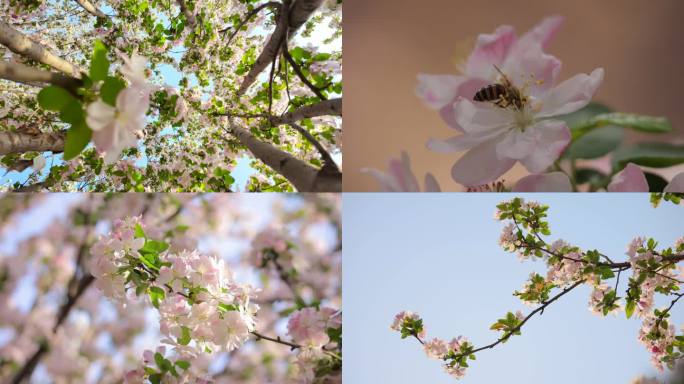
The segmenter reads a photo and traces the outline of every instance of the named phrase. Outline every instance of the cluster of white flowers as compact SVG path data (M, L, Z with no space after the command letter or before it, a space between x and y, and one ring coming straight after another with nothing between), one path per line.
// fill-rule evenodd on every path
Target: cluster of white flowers
M614 289L605 284L598 284L600 285L595 285L589 300L589 308L594 314L598 314L602 315L605 307L604 299L606 295ZM608 313L618 313L621 309L619 305L615 305L614 307L608 309Z
M647 314L653 307L656 288L669 286L672 281L676 281L676 269L664 268L652 276L647 276L645 280L640 285L640 295L637 301L634 312L637 316L642 317ZM645 245L646 239L642 237L637 237L632 240L628 246L626 254L628 255L632 270L633 279L637 279L644 269L638 264L641 262L647 262L652 259L658 262L662 261L662 257L649 250Z

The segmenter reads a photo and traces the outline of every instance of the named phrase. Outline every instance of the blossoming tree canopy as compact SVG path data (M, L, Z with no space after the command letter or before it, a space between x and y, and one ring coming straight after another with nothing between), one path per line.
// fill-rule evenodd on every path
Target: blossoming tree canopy
M452 179L470 191L495 190L529 192L620 190L627 191L684 192L684 174L669 181L651 171L644 176L636 175L626 181L618 174L629 165L657 168L665 168L684 163L684 149L683 145L658 142L642 142L631 145L622 145L626 129L652 134L671 132L672 127L666 118L614 112L610 107L591 101L605 79L610 76L611 68L597 68L562 79L560 73L563 59L546 53L555 35L562 32L563 16L551 16L544 19L529 31L519 36L511 25L498 26L493 32L479 34L473 48L460 64L458 74L419 74L416 94L428 107L437 111L447 126L455 130L458 135L445 139L428 139L425 144L429 150L441 153L464 152L451 169ZM384 190L394 190L399 181L394 159L390 164L388 173L372 172ZM509 184L501 178L519 162L531 175Z
M0 342L0 376L16 383L31 379L35 382L169 383L204 382L295 382L299 383L340 382L342 364L340 202L338 196L321 194L287 198L268 195L212 195L208 196L123 194L117 195L4 195L0 200L0 301L4 310L0 315L0 327L5 335Z
M4 169L2 183L9 190L168 191L224 191L228 190L275 191L339 191L341 183L341 0L307 0L257 1L253 0L197 1L190 0L76 1L41 0L3 2L0 23L0 131L0 160Z
M521 289L512 293L525 304L534 307L531 311L510 311L504 314L489 327L500 336L488 345L477 346L461 335L448 341L437 338L428 339L423 319L416 312L402 311L395 316L390 328L400 333L402 338L413 338L422 344L428 358L442 361L447 373L458 379L466 375L469 364L480 351L496 347L520 334L535 315L541 315L545 309L579 286L585 285L591 287L592 291L588 299L589 309L598 316L621 314L627 318L638 317L642 324L636 337L651 355L651 362L659 370L681 368L681 360L684 356L684 326L671 322L671 315L684 296L681 290L684 283L684 237L679 238L674 244L660 244L654 238L636 237L626 246L626 261L621 261L596 249L583 249L561 239L550 242L551 228L547 220L548 206L518 198L497 205L495 218L506 223L498 242L505 251L517 254L521 261L538 260L546 265L546 274L532 273ZM682 196L671 194L652 196L652 202L657 205L664 200L679 204ZM621 277L628 282L624 291L620 285ZM656 305L656 298L666 305Z

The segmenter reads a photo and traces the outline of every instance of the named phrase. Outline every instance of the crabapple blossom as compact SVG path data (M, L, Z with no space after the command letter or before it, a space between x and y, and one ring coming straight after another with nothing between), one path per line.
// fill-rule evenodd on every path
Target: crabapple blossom
M546 276L536 272L531 273L522 290L513 292L525 305L537 306L526 316L520 311L507 313L489 328L503 333L493 343L477 348L460 338L447 344L441 339L426 340L422 318L411 312L401 312L396 315L391 328L401 333L402 338L414 337L422 344L428 358L445 361L445 370L457 379L464 376L468 360L474 359L477 352L494 347L507 341L514 335L520 335L523 327L535 314L542 314L547 307L575 288L586 284L592 289L589 299L589 310L600 316L623 313L628 318L635 315L643 321L637 339L650 351L652 364L659 369L675 369L679 360L684 356L684 334L678 335L670 315L677 302L684 297L682 293L681 268L676 265L684 260L684 237L677 239L672 247L660 247L653 238L634 237L627 246L627 261L619 262L596 250L583 250L561 239L550 242L544 237L552 235L547 219L549 207L535 202L517 198L498 204L494 216L496 220L506 222L498 241L505 251L517 254L523 260L541 260L546 266ZM624 295L617 293L620 289L620 275L631 269L632 274L627 282ZM669 299L669 306L654 310L656 293Z
M644 172L640 167L632 163L628 163L623 170L616 174L607 188L609 192L649 192L649 187ZM664 189L663 192L671 193L684 192L684 172L681 172L673 177Z

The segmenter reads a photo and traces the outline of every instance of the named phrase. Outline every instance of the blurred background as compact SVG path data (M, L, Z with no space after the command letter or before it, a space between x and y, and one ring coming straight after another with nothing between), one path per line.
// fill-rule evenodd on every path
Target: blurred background
M640 135L628 130L625 143L642 140L684 143L684 110L680 93L684 86L684 53L681 49L684 26L680 19L684 12L684 2L677 0L642 1L638 0L608 0L599 2L590 0L561 1L557 0L504 1L406 0L346 0L344 10L345 93L345 174L343 187L345 191L377 191L378 187L374 179L360 172L361 168L368 167L385 170L388 159L397 157L405 149L411 157L414 172L420 180L426 171L433 172L444 190L457 191L463 189L450 177L450 169L460 154L438 154L424 148L429 137L446 138L455 133L441 119L436 111L428 109L415 94L416 74L456 74L455 59L460 45L482 33L491 33L498 25L508 24L515 27L520 36L546 16L563 15L567 20L547 50L563 62L560 81L580 72L587 73L597 67L605 68L607 76L594 99L618 111L669 117L675 131L666 135ZM511 182L528 173L519 164L502 177ZM659 170L667 178L684 168Z

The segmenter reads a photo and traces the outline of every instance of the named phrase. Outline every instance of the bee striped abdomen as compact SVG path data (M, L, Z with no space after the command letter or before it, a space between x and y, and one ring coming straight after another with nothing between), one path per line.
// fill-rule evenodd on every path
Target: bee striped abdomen
M506 87L501 84L492 84L484 87L479 90L474 96L473 100L483 102L492 102L498 100L503 96L505 97L507 93Z

